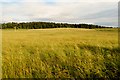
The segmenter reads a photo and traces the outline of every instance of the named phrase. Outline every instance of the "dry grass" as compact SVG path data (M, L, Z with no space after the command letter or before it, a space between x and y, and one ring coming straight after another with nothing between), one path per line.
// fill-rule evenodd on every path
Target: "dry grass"
M3 58L2 56L3 67L2 65L3 73L3 78L90 78L99 77L112 78L119 77L120 69L120 52L118 48L118 37L117 30L110 31L102 30L93 30L73 29L46 29L44 30L16 30L18 31L10 30L3 30L3 34L2 42L3 46L2 48L2 52Z

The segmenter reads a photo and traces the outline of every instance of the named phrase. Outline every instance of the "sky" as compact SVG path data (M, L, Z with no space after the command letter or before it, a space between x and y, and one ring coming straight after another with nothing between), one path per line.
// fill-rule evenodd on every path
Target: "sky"
M1 18L0 22L29 22L36 21L51 22L55 22L72 23L79 23L94 24L108 26L118 26L118 4L119 0L0 0L0 20Z

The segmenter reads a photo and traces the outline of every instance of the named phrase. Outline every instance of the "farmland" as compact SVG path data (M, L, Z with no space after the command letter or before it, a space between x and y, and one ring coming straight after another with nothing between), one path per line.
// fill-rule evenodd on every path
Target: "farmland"
M120 71L120 52L118 46L118 33L117 29L87 29L67 28L56 28L54 29L27 29L15 30L11 29L2 30L2 77L5 78L98 78L102 77L107 78L112 78L119 77Z

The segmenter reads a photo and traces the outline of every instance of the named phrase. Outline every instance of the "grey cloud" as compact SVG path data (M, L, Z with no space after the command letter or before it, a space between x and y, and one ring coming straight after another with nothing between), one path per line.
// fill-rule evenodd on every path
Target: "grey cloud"
M91 19L104 18L108 18L112 17L110 18L115 17L117 18L118 16L118 10L114 8L114 9L107 10L96 13L87 15L82 17L82 19Z
M80 23L82 22L87 23L91 23L104 24L109 25L107 24L116 25L116 21L112 20L117 18L117 8L114 8L115 4L116 3L87 3L83 2L73 3L65 2L67 3L59 3L61 2L54 4L56 5L50 4L50 5L42 3L37 3L35 2L31 3L27 2L29 3L21 3L21 5L14 4L8 5L10 4L5 5L4 10L3 10L5 18L4 18L7 22L8 20L19 21L50 21L61 22L76 23ZM111 21L107 21L110 19Z

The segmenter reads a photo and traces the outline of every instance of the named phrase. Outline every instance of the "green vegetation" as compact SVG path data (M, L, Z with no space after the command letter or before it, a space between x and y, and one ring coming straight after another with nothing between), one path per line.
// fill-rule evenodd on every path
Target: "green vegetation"
M102 78L100 77L107 78L120 78L119 73L120 75L120 49L118 49L118 33L117 29L107 29L102 30L94 29L85 29L65 28L67 29L61 28L62 29L57 28L55 29L38 29L18 30L3 30L2 33L3 38L2 41L3 46L2 49L2 62L3 64L2 68L3 78Z
M2 25L2 29L39 29L52 28L85 28L89 29L102 28L111 28L113 27L108 27L96 25L88 24L75 24L61 23L45 22L28 22L24 23L26 22L20 23L10 22L12 23L3 23Z

